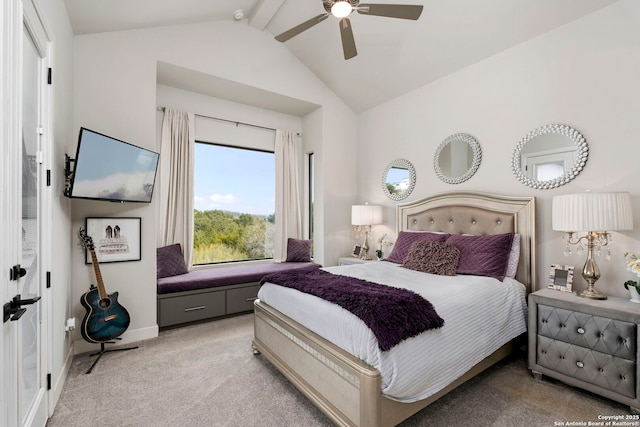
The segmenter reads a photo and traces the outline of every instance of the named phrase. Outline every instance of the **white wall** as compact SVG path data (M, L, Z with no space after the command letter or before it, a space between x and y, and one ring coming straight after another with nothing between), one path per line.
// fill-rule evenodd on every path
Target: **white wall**
M517 196L535 196L537 200L537 266L538 287L543 286L551 263L574 265L580 272L587 256L564 256L560 233L551 230L551 200L554 195L578 192L588 189L596 191L629 191L632 197L635 231L616 233L610 263L602 256L597 261L603 275L596 287L610 295L629 297L621 283L636 277L625 271L624 251L640 252L640 163L637 149L640 132L640 29L640 1L623 0L595 13L497 55L361 114L358 121L359 172L358 187L362 198L385 206L385 225L374 228L374 234L395 233L395 203L385 197L380 185L381 175L390 160L403 157L411 161L417 169L416 190L404 201L413 201L431 194L456 190L478 191ZM552 122L573 126L584 135L589 145L590 153L586 167L573 182L554 190L535 190L522 185L510 172L510 159L517 142L535 128ZM475 176L462 184L450 185L438 180L432 165L435 149L448 135L464 131L475 137L482 146L483 160ZM578 272L575 286L581 290L586 284Z
M156 149L156 70L158 61L164 62L322 106L319 113L310 113L311 118L304 118L302 131L305 146L326 158L317 166L318 186L336 189L318 196L324 209L316 212L326 238L321 251L316 250L317 259L325 265L335 264L339 256L349 250L349 207L356 197L355 167L356 119L354 114L283 46L268 33L251 28L244 22L222 22L78 36L74 39L74 114L73 127L76 131L83 126L149 149ZM154 336L157 332L156 311L155 238L142 238L142 261L101 265L107 291L120 291L120 301L130 312L132 320L123 342ZM73 204L73 229L82 226L85 216L142 216L143 236L155 236L156 217L154 206L124 205L76 200ZM92 280L90 267L84 265L80 251L74 250L72 264L74 310L81 314L82 307L76 302ZM80 340L79 351L89 349ZM251 118L237 117L239 121L251 122ZM308 123L314 128L310 133L304 128Z

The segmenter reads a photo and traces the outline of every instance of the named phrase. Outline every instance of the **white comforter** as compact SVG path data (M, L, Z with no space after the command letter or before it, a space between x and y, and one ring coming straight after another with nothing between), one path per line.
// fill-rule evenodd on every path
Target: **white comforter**
M428 299L445 322L443 327L406 340L386 352L382 352L373 333L360 319L341 307L309 294L268 283L262 286L258 295L259 299L379 370L382 377L382 393L389 398L402 402L410 402L426 398L441 390L502 345L526 331L526 291L524 285L508 277L502 282L492 278L476 276L439 276L409 270L388 262L369 262L371 263L324 268L330 272L411 290Z

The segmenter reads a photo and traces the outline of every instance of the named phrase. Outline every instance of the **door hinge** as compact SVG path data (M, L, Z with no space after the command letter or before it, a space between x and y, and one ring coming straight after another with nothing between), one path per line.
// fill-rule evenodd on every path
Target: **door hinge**
M46 288L50 288L51 286L51 273L52 272L48 271L46 273Z
M52 375L53 374L49 373L47 375L47 390L51 390L52 388Z
M47 169L46 174L46 186L51 186L51 170L49 169Z
M47 84L51 85L52 83L52 69L53 68L49 67L47 73Z

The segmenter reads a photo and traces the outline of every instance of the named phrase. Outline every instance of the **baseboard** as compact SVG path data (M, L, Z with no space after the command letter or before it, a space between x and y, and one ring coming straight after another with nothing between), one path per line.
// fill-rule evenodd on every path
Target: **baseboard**
M153 338L157 338L159 333L158 325L157 324L150 327L131 330L132 329L127 330L120 338L122 338L121 340L117 340L117 345L122 345ZM90 352L100 351L100 344L90 343L83 340L76 340L73 345L74 351L74 355Z

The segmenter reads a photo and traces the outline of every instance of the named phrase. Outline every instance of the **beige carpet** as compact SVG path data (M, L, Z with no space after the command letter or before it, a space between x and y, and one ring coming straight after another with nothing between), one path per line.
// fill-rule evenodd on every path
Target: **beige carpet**
M177 426L330 426L329 420L318 410L261 356L254 356L251 347L253 315L249 314L161 332L159 338L141 342L136 350L105 354L90 374L84 374L95 360L86 354L75 357L60 399L47 427ZM598 421L598 415L630 414L628 407L546 378L541 381L533 379L527 369L527 362L521 354L499 364L455 390L406 421L400 426L472 426L476 427L557 426L561 423Z

